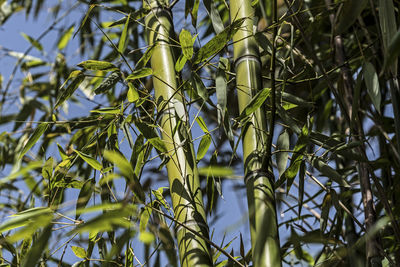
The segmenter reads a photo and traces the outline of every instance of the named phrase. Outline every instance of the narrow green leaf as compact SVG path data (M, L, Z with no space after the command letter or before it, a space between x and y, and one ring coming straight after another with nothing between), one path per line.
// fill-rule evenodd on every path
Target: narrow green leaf
M76 257L80 258L85 259L87 254L84 248L76 246L71 246L71 248Z
M129 87L127 94L127 97L128 101L132 103L137 101L139 98L139 94L135 87L134 87L132 83L128 83L128 87Z
M193 44L194 42L192 37L189 31L182 29L180 35L179 34L179 39L182 50L182 52L186 59L190 60L192 58L193 54Z
M95 159L88 155L84 153L74 149L74 150L78 155L81 158L92 167L97 170L101 170L102 169L102 165Z
M368 93L372 102L374 105L378 113L380 113L381 97L381 95L379 83L378 76L373 65L371 63L367 62L366 62L363 67L363 74L365 81Z
M80 191L77 201L76 206L76 210L80 210L85 208L91 197L94 191L95 187L95 181L92 177L92 179L88 179L83 185ZM77 220L79 218L80 214L76 214L75 220L76 219Z
M30 137L28 141L22 150L18 158L21 159L37 142L39 139L47 129L48 127L48 123L40 123L36 129L34 131Z
M184 67L185 63L186 65L187 59L183 54L181 54L178 59L175 63L175 70L176 72L180 72Z
M382 34L383 39L383 43L385 51L387 51L389 47L390 43L392 39L395 35L397 31L396 20L395 12L395 8L392 0L379 0L379 14L380 26Z
M240 115L238 119L240 121L242 121L252 114L258 109L261 107L261 106L266 100L270 94L271 93L271 89L269 88L265 88L259 92L254 96L250 102L245 108Z
M70 40L72 36L74 29L74 25L73 25L67 30L66 30L59 40L57 46L59 50L63 50L66 47Z
M397 62L400 52L400 28L393 37L390 42L386 53L385 56L384 69L386 69L390 66L394 66L397 65L393 63Z
M69 99L85 78L85 76L82 71L77 70L72 72L71 73L68 78L64 83L62 87L63 88L64 88L61 92L61 95L59 96L54 108L56 109L58 107L62 104L68 99ZM72 79L71 83L70 83L65 89L65 84Z
M221 125L223 124L227 102L227 85L226 70L229 70L229 60L226 58L220 57L216 77L215 84L216 82L216 92L217 100L218 124Z
M285 128L279 136L277 142L277 148L278 152L276 155L276 161L278 169L279 175L279 177L283 174L286 168L288 159L288 152L290 144L290 137L288 132Z
M105 108L94 110L89 111L92 113L111 114L121 114L121 109L119 108L108 107L110 108Z
M145 198L145 195L142 187L138 179L135 174L131 164L130 163L122 154L116 151L111 151L108 150L104 151L104 156L107 160L116 165L119 169L122 175L129 181L133 191L139 198L143 202Z
M152 146L158 150L163 153L166 153L167 151L167 149L163 141L158 137L154 137L147 140L151 143Z
M116 85L121 78L120 74L121 75L119 71L116 71L112 73L105 79L104 79L102 83L94 90L95 94L99 94L104 93L111 89L112 87Z
M150 68L141 68L143 69L136 70L126 78L127 81L139 79L145 77L146 77L153 74L152 69Z
M128 31L130 19L130 14L129 14L125 23L120 39L118 46L118 49L120 53L124 53L125 49L126 51L128 36Z
M318 157L313 157L309 158L309 160L313 167L315 167L319 172L320 170L321 174L331 179L340 185L349 188L350 186L346 181L344 176L341 175L335 170L322 160Z
M43 51L43 48L41 44L35 39L28 35L24 33L21 33L22 36L31 43L32 47L33 46L40 51Z
M199 75L195 72L193 72L191 77L191 81L193 88L195 88L197 94L205 101L209 100L208 99L208 94L207 89L204 84Z
M88 70L100 70L104 71L109 70L114 70L118 68L113 64L111 62L94 60L86 60L88 61L84 61L76 65L78 65L78 66Z
M206 124L204 120L201 116L198 116L196 119L197 122L200 127L204 133L209 133L209 131Z
M340 34L347 30L348 28L352 26L366 6L368 2L367 0L349 0L345 1L338 19L338 23L336 27L336 30L337 34Z
M320 222L320 228L321 232L324 232L326 228L329 216L329 212L331 205L331 197L330 193L327 193L325 196L322 204Z
M202 47L200 49L195 55L193 60L194 64L198 64L207 60L211 56L216 54L223 49L232 38L244 21L245 18L237 20L236 20L230 25L221 32L214 37L207 43Z
M299 186L298 190L299 194L298 199L298 215L301 216L301 212L303 204L304 192L304 187L306 170L305 161L304 159L301 163L299 173Z
M53 173L53 159L51 156L45 163L42 168L42 174L43 178L47 181L50 181L51 178Z
M42 162L34 161L32 161L25 166L16 171L13 172L8 176L4 178L0 179L0 185L3 185L11 182L17 178L21 176L24 176L30 172L31 170L42 167Z
M211 136L209 134L205 134L207 135L204 135L200 142L198 147L197 152L196 160L201 160L206 154L211 144L212 138L211 140Z
M145 244L149 245L155 240L155 236L151 232L145 231L144 232L140 232L139 236L139 240Z
M137 69L141 69L145 67L150 59L151 59L154 49L155 46L153 45L149 47L143 55L138 62L135 67Z
M87 11L83 20L82 20L80 25L78 29L74 34L74 38L78 32L81 31L90 15L90 14L93 9L93 8L97 6L96 4L91 4L89 7L88 11ZM73 30L72 31L73 33Z
M222 21L221 17L215 5L215 2L211 0L204 0L203 2L205 6L209 17L210 17L214 31L218 34L222 32L224 29L224 25Z
M44 228L41 234L38 239L34 243L23 260L23 267L27 267L36 266L36 264L39 260L41 256L44 252L47 244L51 236L52 230L52 225L50 224Z

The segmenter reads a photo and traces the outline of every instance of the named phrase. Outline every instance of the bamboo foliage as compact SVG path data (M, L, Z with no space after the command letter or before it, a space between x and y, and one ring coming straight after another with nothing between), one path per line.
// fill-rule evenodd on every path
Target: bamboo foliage
M156 100L161 117L161 124L163 140L167 148L169 160L167 164L167 168L175 219L180 223L199 233L208 239L208 229L205 212L204 213L202 194L200 189L199 176L194 156L190 133L187 124L188 120L183 99L180 94L176 80L175 65L171 44L173 34L172 15L168 9L155 1L144 1L145 6L151 9L145 20L149 45L154 47L151 62ZM209 244L204 239L194 235L184 227L178 225L176 230L181 266L211 266L211 256ZM182 123L180 127L178 121Z

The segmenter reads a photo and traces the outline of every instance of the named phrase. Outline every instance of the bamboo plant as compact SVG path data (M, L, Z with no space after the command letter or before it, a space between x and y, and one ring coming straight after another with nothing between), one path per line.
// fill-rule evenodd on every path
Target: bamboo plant
M249 214L253 262L253 266L281 266L280 248L275 204L274 187L274 176L271 170L269 162L267 148L268 139L265 112L263 108L260 108L252 114L250 119L243 127L243 153ZM237 89L239 105L239 111L243 112L252 99L262 88L261 74L260 71L261 65L258 50L259 49L253 34L253 21L252 17L254 12L250 1L243 1L235 0L230 2L230 15L233 20L246 19L240 28L233 37L233 42Z
M200 186L199 177L187 121L187 114L185 109L184 100L179 91L176 78L175 65L171 44L171 36L173 36L172 15L166 4L162 6L155 0L144 1L145 6L151 9L145 20L148 42L150 46L154 46L151 61L151 65L153 72L153 80L156 99L161 118L162 137L167 149L169 160L167 164L168 175L175 219L177 223L177 237L181 266L212 266L212 258L209 245L206 240L192 233L193 230L208 239L209 234Z

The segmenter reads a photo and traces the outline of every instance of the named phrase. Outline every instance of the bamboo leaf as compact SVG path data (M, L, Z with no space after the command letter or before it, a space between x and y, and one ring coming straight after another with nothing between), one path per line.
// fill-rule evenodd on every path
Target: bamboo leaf
M193 54L193 45L194 41L189 31L182 29L181 33L179 35L179 40L182 50L182 52L186 59L190 60L192 58Z
M338 19L338 23L336 27L336 31L338 35L344 32L350 27L352 26L366 6L368 2L367 0L349 0L345 1Z
M36 265L36 264L39 260L42 254L45 250L47 244L51 236L52 230L52 225L47 225L43 230L41 234L38 239L34 243L23 260L23 267L37 266Z
M125 79L128 81L139 79L145 77L146 77L153 74L153 72L151 68L141 68L143 69L136 70Z
M197 152L196 160L201 160L206 154L211 144L212 139L210 135L209 134L205 134L207 135L204 135L199 144Z
M134 87L132 83L128 83L128 87L129 87L128 91L127 96L128 101L132 103L137 101L139 98L139 94L135 87Z
M393 37L390 42L386 53L385 54L384 69L386 69L390 66L396 65L393 63L397 62L400 52L400 28Z
M95 113L108 114L122 114L121 111L121 109L119 108L107 107L109 108L105 108L94 110L90 110L91 113Z
M93 9L93 8L97 6L96 4L91 4L89 7L88 11L87 11L85 16L83 20L82 20L80 25L78 29L74 34L74 38L75 37L77 33L81 31L90 15L90 14ZM73 30L72 31L73 33Z
M51 156L45 163L42 168L42 175L45 180L50 181L51 178L53 173L53 159Z
M175 63L175 70L176 72L180 72L184 67L185 63L186 65L187 59L183 54L181 54L178 59Z
M313 157L309 158L309 160L313 167L315 167L319 172L320 170L321 174L331 179L340 185L348 188L351 186L346 182L345 177L344 177L326 163L323 161L318 157Z
M209 131L206 124L204 120L201 116L197 116L196 120L198 124L204 133L209 133Z
M3 185L11 182L17 178L21 176L24 176L30 172L28 171L34 170L32 169L40 168L42 165L42 163L37 161L35 161L28 163L28 164L17 171L13 171L10 175L4 178L0 179L0 185Z
M235 20L231 25L226 28L221 32L214 37L207 43L202 47L200 49L195 55L193 60L194 64L198 64L207 60L211 56L216 54L223 49L232 38L235 33L237 32L244 21L244 17L243 19Z
M158 150L163 153L166 153L167 151L167 149L163 141L158 137L155 137L148 139L148 142L150 142L152 146Z
M74 26L73 25L68 28L68 29L61 37L58 42L57 46L59 50L63 50L66 47L70 40L72 36L74 30Z
M84 153L74 149L74 150L78 155L81 159L82 159L92 167L97 170L101 170L102 169L102 165L95 159L88 155Z
M58 107L63 104L66 100L70 98L75 91L83 81L85 79L85 75L81 71L77 70L71 73L68 78L64 83L62 87L63 88L64 88L61 92L61 95L59 96L54 108L56 109ZM70 83L65 89L65 84L72 79L71 83Z
M21 33L21 34L26 40L30 42L30 44L40 51L43 51L43 48L41 44L35 39L28 35L24 33Z
M80 258L85 259L87 254L84 248L76 246L71 246L71 248L76 257Z
M363 69L363 74L365 81L368 93L372 102L374 105L377 112L380 113L381 99L381 94L379 84L378 76L373 65L368 62L364 64Z
M80 210L85 208L91 197L94 191L95 187L95 181L92 177L92 179L88 179L83 185L80 191L77 201L76 206L76 210ZM77 220L79 218L80 214L76 214L75 220Z
M150 60L154 50L155 45L153 45L149 47L140 59L136 65L136 69L141 69L145 67L149 60Z
M298 214L300 217L301 213L301 210L303 205L304 191L305 174L306 172L305 160L304 159L301 163L299 173L299 185L298 192L299 190L298 205Z
M126 50L128 37L128 31L130 19L130 13L127 18L121 35L118 47L119 52L122 53Z
M26 225L30 223L31 222L38 222L41 218L43 221L43 218L48 217L52 217L53 213L51 209L46 207L35 207L37 208L32 208L15 214L11 216L12 218L4 223L0 225L0 233L4 233L9 231Z
M131 186L132 186L132 191L138 196L139 200L143 202L145 198L145 195L142 187L129 161L120 153L116 151L113 151L107 150L105 151L104 152L104 156L107 160L116 165L119 169L122 175L129 181Z
M88 61L84 61L76 65L78 66L88 70L100 70L104 71L109 70L114 70L118 68L113 64L111 62L94 60L86 60Z
M19 155L18 159L22 159L23 156L36 144L39 139L47 129L48 127L48 123L42 123L38 125L38 126L35 130L30 137Z
M285 129L279 136L277 140L277 148L278 152L276 156L276 162L278 167L279 177L283 174L286 168L288 159L288 152L290 144L290 137L288 131Z
M227 102L227 80L225 72L229 69L229 60L226 58L220 57L217 72L215 83L216 83L217 108L218 112L218 124L221 125L223 124Z
M193 72L191 77L191 81L192 85L195 89L198 95L205 101L209 100L208 99L208 94L207 89L203 83L203 82L199 76L196 72Z
M120 72L118 71L116 71L112 73L105 79L104 79L102 83L94 90L95 94L99 94L107 92L110 89L121 79Z
M395 10L392 0L379 0L379 14L380 26L382 34L383 39L383 43L385 51L387 51L389 47L389 45L392 39L395 35L397 31L396 21Z
M224 25L216 7L215 6L215 2L211 0L204 0L203 2L205 6L209 17L210 17L214 30L217 34L221 33L224 29Z
M252 114L258 109L261 107L261 106L266 100L270 94L271 93L271 89L269 88L265 88L259 92L254 96L250 102L245 108L240 115L238 119L240 121L242 121Z

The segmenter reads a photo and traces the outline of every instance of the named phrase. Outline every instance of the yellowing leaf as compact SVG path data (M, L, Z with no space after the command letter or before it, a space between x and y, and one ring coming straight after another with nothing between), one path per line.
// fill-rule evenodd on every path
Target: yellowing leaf
M64 34L60 39L57 45L57 46L59 50L63 50L67 45L71 38L74 30L74 26L72 25Z
M133 85L134 84L128 83L129 90L128 88L127 98L129 102L135 102L139 99L139 95L136 89Z
M75 246L71 246L71 248L76 257L85 259L87 254L86 253L85 249L81 247Z
M113 64L109 62L105 61L91 60L86 60L88 61L84 61L76 65L78 65L78 66L88 70L103 70L101 71L107 70L111 70L116 69L116 66Z

